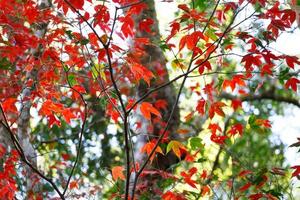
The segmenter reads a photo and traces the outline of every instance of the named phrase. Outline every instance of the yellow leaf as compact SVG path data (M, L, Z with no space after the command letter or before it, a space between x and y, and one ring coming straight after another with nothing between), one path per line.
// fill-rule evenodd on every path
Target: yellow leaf
M171 140L167 146L167 153L172 149L176 156L180 159L181 157L181 153L180 149L185 150L186 150L185 146L181 143L177 141L173 140L172 141Z
M97 63L92 67L91 71L92 69L92 75L94 79L98 79L96 78L100 75L101 78L105 81L106 81L105 68L104 64L97 64Z

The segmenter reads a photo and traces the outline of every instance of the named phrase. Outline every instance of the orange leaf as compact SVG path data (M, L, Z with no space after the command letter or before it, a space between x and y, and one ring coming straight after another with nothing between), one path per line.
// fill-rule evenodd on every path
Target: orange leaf
M186 129L179 129L178 128L177 133L182 134L186 134L190 132L190 130Z
M190 113L184 117L185 121L187 122L191 120L194 114L194 112L192 112Z
M153 150L155 146L155 142L153 141L151 141L147 143L141 148L141 152L144 153L144 152L149 156L152 151ZM155 152L163 154L162 149L158 146L155 150ZM153 161L155 154L153 154L150 159L151 163Z
M125 180L125 177L123 173L124 169L122 166L116 166L112 168L112 174L113 180L117 181L118 179Z
M71 190L75 188L79 189L78 188L78 184L77 181L71 181L69 186Z
M141 102L140 109L140 110L144 117L149 120L151 119L151 113L159 117L161 117L161 115L159 111L154 107L153 106L152 104L147 102L143 102L142 104Z
M201 196L205 196L206 194L210 194L210 189L207 185L203 185L205 186L202 186L201 191L202 189L201 194Z
M186 150L185 146L181 143L177 141L173 140L172 141L171 140L167 146L167 153L172 149L176 156L180 159L181 159L181 153L180 149Z

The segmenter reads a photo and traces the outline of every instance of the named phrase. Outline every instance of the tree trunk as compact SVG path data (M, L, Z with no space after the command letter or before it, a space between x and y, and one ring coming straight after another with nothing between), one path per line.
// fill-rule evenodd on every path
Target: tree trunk
M147 9L143 10L142 13L135 18L135 23L136 27L144 19L151 18L154 22L151 28L152 33L142 31L136 28L135 38L148 38L153 45L145 46L142 47L145 54L141 57L140 62L155 74L156 74L156 80L151 83L151 87L154 88L161 84L169 81L169 77L166 65L166 59L161 49L158 45L161 38L158 25L158 20L156 14L155 5L154 0L144 1L147 5ZM171 110L175 102L176 96L175 86L171 85L163 88L149 96L145 101L154 103L158 100L163 100L167 102L167 106L165 110L161 110L162 120L159 122L152 122L152 132L150 132L147 126L151 124L146 120L141 117L137 120L142 120L142 126L138 133L144 134L148 132L148 136L142 135L139 136L135 145L135 162L143 163L145 157L140 152L141 147L143 147L146 142L159 136L164 128L164 124L161 121L166 122L170 116ZM173 153L168 153L167 155L157 154L157 156L149 167L158 169L167 170L172 165L180 161L178 159ZM180 118L178 106L176 106L174 114L171 119L168 131L169 135L169 138L176 138L175 134L180 122ZM141 178L139 182L151 184L144 187L149 191L157 189L158 188L154 188L153 179L160 179L158 177ZM140 83L138 90L138 97L143 96L148 90L148 85L145 83Z
M30 133L31 132L30 127L30 111L32 104L31 94L34 87L30 88L25 86L22 91L21 96L21 102L20 115L17 122L18 126L17 134L21 146L23 150L25 155L35 168L37 168L37 155L31 141L32 139ZM25 166L26 180L26 191L29 197L41 191L41 185L37 182L38 176L33 172L29 166ZM47 30L47 23L39 23L32 27L36 37L43 38ZM51 0L40 0L38 4L40 9L46 9L51 7ZM37 49L32 49L30 53L37 60L41 56L42 47L40 44ZM36 80L37 72L36 70L32 70L31 72L27 72L26 76L26 80Z

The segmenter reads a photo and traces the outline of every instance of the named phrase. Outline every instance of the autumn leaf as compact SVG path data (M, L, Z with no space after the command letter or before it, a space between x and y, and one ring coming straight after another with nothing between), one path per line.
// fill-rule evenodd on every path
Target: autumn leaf
M195 167L191 167L193 168L189 169L188 173L184 172L184 171L180 173L183 178L184 182L191 186L191 187L196 188L197 188L196 184L198 183L194 180L192 180L192 176L197 172L197 168Z
M152 26L154 22L153 19L149 18L145 19L143 19L139 24L139 29L148 33L151 33L151 26Z
M6 98L2 104L2 107L5 112L8 112L17 113L17 106L16 108L17 99L15 98Z
M251 200L258 200L264 197L265 196L261 193L255 193L257 194L253 194L247 197Z
M185 121L185 122L189 122L192 118L194 114L194 112L191 112L184 117Z
M248 170L244 170L242 171L237 175L242 178L248 175L254 173L252 171Z
M78 189L78 185L77 181L71 181L69 187L71 190L75 188Z
M250 188L252 184L250 183L252 182L249 182L247 183L238 189L240 192L246 191L246 190Z
M147 102L143 102L142 104L141 102L140 109L140 110L142 114L146 119L150 120L151 118L151 114L157 115L156 116L161 118L161 115L159 111L154 107L153 106L152 104Z
M271 128L272 127L270 121L266 119L256 119L255 121L255 125L262 126L266 128Z
M285 88L288 89L290 88L296 92L297 92L297 84L299 84L300 82L300 80L296 79L298 78L292 77L285 83Z
M117 181L118 179L125 180L125 177L123 173L124 169L122 166L116 166L112 168L112 174L113 180Z
M202 197L206 195L206 194L210 194L210 190L209 186L205 185L204 184L201 188L201 195Z
M200 99L202 100L199 100L197 105L196 108L196 109L200 115L204 115L205 113L205 109L206 101L204 99Z
M76 117L76 115L70 110L72 109L64 109L62 112L62 114L64 117L66 121L66 122L70 124L70 120L73 119L77 118Z
M245 80L244 82L245 76L243 75L234 75L231 80L224 80L223 85L223 89L227 89L225 88L230 87L232 91L234 91L237 85L242 87L245 86L246 86Z
M186 150L185 146L181 143L177 141L173 140L168 143L166 152L167 154L170 150L174 150L173 151L178 158L181 159L181 153L180 149Z
M178 129L176 132L180 134L186 134L190 132L190 130L186 129Z
M141 148L141 152L144 153L145 153L149 156L151 152L152 152L154 148L156 143L154 142L156 141L151 141L147 143ZM155 150L156 153L160 153L163 154L162 150L158 145L157 148ZM154 154L150 157L150 161L152 162L155 156L155 154Z
M234 136L234 135L239 134L241 137L243 133L243 125L241 124L235 124L234 126L233 124L228 132L229 135Z
M225 114L223 110L222 109L225 105L226 107L226 104L222 102L219 101L219 102L212 103L209 110L209 117L212 119L215 115L215 113L222 117L225 117Z
M299 59L295 56L285 56L286 63L290 68L294 69L294 65L295 63L299 65L300 65L300 61L297 60Z
M162 199L165 200L186 200L186 199L182 194L178 194L174 192L168 191L166 192L162 195Z
M0 145L0 159L5 155L6 151L5 147L1 144Z
M235 111L240 108L242 107L242 101L238 99L234 99L230 101L233 101L231 102L231 106L234 110Z
M295 170L292 174L292 177L298 177L300 174L300 165L298 165L290 167Z
M134 77L137 81L140 81L142 78L148 85L149 87L150 83L150 80L155 77L154 76L152 72L144 66L131 60L132 59L127 59L129 62L129 66L130 70L132 73Z

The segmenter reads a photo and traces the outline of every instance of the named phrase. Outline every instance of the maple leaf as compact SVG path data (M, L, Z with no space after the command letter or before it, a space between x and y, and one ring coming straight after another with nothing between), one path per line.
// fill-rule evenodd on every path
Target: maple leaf
M296 79L298 78L292 77L285 83L285 88L288 89L290 88L296 92L297 92L297 84L299 84L300 82L300 80Z
M243 75L234 75L232 79L233 80L224 80L223 85L223 89L227 88L225 87L230 87L233 92L236 87L236 85L242 86L246 86L245 81L242 79L245 79L245 76Z
M242 171L237 175L242 178L243 177L247 176L248 174L252 174L253 172L249 170L244 170Z
M273 74L273 71L272 70L275 65L273 64L266 64L262 67L260 75L263 76L266 74L271 75Z
M206 194L210 194L210 190L209 186L205 185L204 184L201 188L201 195L202 197L206 195Z
M216 134L218 130L219 131L222 132L222 129L221 128L218 124L212 123L210 125L209 123L208 129L210 129L212 133L212 134Z
M144 152L149 156L150 154L153 150L155 146L155 141L151 141L147 143L141 148L141 152L144 153ZM156 153L160 153L163 154L162 150L158 145L157 148L155 150ZM152 162L154 158L155 154L154 154L150 157L150 161Z
M230 127L232 128L228 131L228 135L229 133L232 137L233 136L237 134L239 134L241 137L243 133L243 125L241 124L236 124Z
M205 113L205 109L206 101L204 99L200 99L202 100L199 100L197 105L196 108L196 109L200 115L204 115Z
M271 128L271 125L269 120L265 119L256 119L255 122L256 125L260 126L264 126L266 128Z
M125 180L125 177L123 173L124 169L122 166L116 166L111 169L112 173L113 180L117 181L118 179Z
M161 118L161 115L159 111L154 107L153 106L151 103L147 102L143 102L142 104L141 102L140 109L140 110L142 114L146 119L150 120L151 118L151 114L153 114Z
M191 167L193 168L189 169L188 173L182 172L181 171L181 176L184 178L184 182L191 186L191 187L196 188L197 188L196 184L198 183L194 180L192 180L192 176L197 172L197 168L195 167Z
M167 37L166 42L167 43L170 39L176 35L176 33L178 33L180 29L180 23L179 23L175 21L171 23L170 27L172 27L170 35Z
M80 188L78 186L78 182L76 181L71 181L69 185L69 186L71 190L75 188L79 189L77 188Z
M212 141L218 144L223 145L225 140L228 138L226 137L228 136L224 135L219 136L221 135L212 134L210 138L211 140Z
M166 192L162 195L162 199L165 200L186 200L186 199L182 194L178 194L174 192L168 191Z
M290 167L295 170L292 174L292 177L298 177L300 174L300 165L298 165Z
M167 109L168 102L166 100L162 99L158 99L157 102L156 100L154 104L156 108L161 109Z
M300 65L300 61L297 60L299 59L295 56L285 56L285 60L287 65L291 68L294 69L295 67L295 63L299 65Z
M70 110L72 109L64 109L62 112L62 114L64 117L66 121L66 122L70 124L70 120L73 119L77 118L76 117L75 114Z
M69 1L71 5L73 5L75 9L82 9L84 4L84 0L67 0Z
M215 113L222 117L225 117L225 114L223 110L222 109L225 105L226 107L226 104L222 102L219 101L219 102L212 103L209 110L209 117L212 119L214 117Z
M139 29L148 33L151 33L151 26L152 26L154 22L153 19L149 18L145 19L143 19L139 24Z
M153 73L144 66L136 62L131 59L128 58L127 60L129 61L129 66L130 70L137 81L140 81L142 78L150 87L150 80L155 77L154 76Z
M195 63L195 65L199 65L198 71L200 75L203 74L203 73L205 69L210 70L212 69L212 67L209 61L205 61L205 63L203 59L198 59Z
M15 113L19 112L17 110L17 108L15 104L17 103L17 99L15 98L6 98L2 104L2 107L5 112L10 112Z
M261 193L255 193L257 194L253 194L247 197L251 200L258 200L264 197L265 196Z
M121 30L123 34L126 38L130 36L133 36L134 34L133 30L134 26L134 22L131 16L129 15L124 16L126 17L120 17L120 19L119 20L124 23L122 24L121 29Z
M252 71L253 69L252 65L255 65L259 67L262 63L263 62L259 59L262 57L258 56L260 55L254 56L252 54L248 54L243 57L241 62L245 62L245 69L248 71Z
M190 121L192 118L194 114L194 112L191 112L184 117L184 118L186 122Z
M177 141L173 140L168 143L166 152L167 154L170 150L174 150L173 151L178 158L181 159L181 155L182 153L181 149L186 150L185 146L181 143Z
M1 144L0 145L0 159L5 155L6 151L5 147Z
M235 111L239 108L243 107L242 106L242 101L238 99L235 99L231 100L231 106L234 110Z
M180 134L186 134L190 132L190 130L186 129L178 129L176 132Z
M249 182L247 183L241 187L239 189L240 193L241 192L245 191L250 188L252 184L250 183L252 182Z

